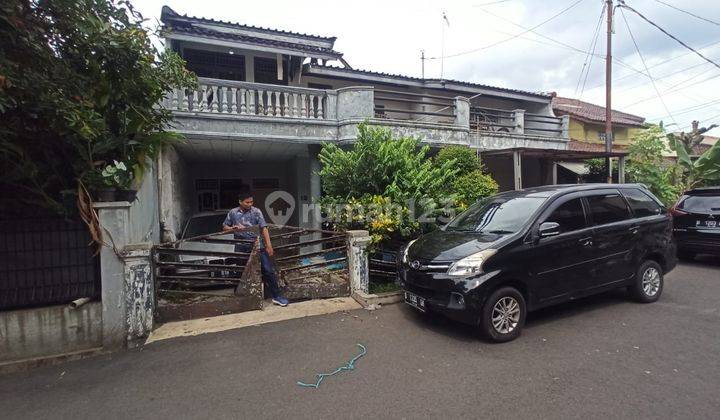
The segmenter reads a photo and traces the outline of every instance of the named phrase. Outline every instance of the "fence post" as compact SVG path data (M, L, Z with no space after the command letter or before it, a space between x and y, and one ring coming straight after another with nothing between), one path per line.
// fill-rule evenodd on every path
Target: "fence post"
M124 264L124 286L127 339L128 346L132 347L141 339L147 337L152 330L153 326L155 286L151 259L152 243L139 243L125 246L121 253Z
M349 241L348 258L351 292L361 292L367 294L369 293L369 271L367 247L371 240L369 232L365 230L352 230L347 232Z
M101 292L103 329L103 347L109 350L119 349L125 346L126 340L126 308L125 285L125 270L121 252L129 240L129 219L131 203L122 201L123 202L94 202L94 207L97 211L104 243L100 251L101 283Z
M460 126L469 129L470 123L470 107L469 100L464 97L458 96L454 98L455 112L455 118L454 125Z
M525 130L525 109L513 109L514 119L514 132L519 134L523 134Z

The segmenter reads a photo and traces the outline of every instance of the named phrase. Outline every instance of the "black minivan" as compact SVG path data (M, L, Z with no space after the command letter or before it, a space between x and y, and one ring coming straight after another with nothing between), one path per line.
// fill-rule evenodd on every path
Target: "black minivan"
M437 312L459 321L479 326L490 341L501 342L512 340L520 334L528 311L625 286L639 302L655 302L662 293L664 275L677 264L671 217L660 201L640 184L585 184L580 185L554 185L502 193L477 202L441 229L420 237L401 248L398 269L406 303L423 312Z
M698 253L706 253L720 256L720 186L712 187L698 188L686 191L678 201L670 210L674 220L674 233L677 244L679 259L693 259Z

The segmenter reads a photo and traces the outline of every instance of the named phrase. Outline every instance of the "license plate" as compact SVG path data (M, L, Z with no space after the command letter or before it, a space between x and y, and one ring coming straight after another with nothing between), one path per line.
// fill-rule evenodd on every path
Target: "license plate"
M696 227L700 227L715 228L719 227L718 222L714 220L708 220L704 221L696 221Z
M421 297L409 292L405 292L405 301L408 305L412 306L417 309L424 312L426 309L425 303L425 299Z

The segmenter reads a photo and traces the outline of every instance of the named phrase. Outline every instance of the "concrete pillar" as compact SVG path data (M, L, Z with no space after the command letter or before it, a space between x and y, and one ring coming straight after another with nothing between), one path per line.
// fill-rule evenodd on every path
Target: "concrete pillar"
M141 340L147 337L152 330L155 304L155 295L154 278L152 274L151 252L153 243L140 243L126 246L121 253L124 264L124 290L125 302L126 338L128 346L133 346Z
M554 161L550 164L552 164L551 172L552 180L552 185L557 185L558 183L558 167L557 162Z
M625 156L620 156L618 159L618 183L623 184L621 183L625 183Z
M103 347L110 350L117 349L124 347L126 340L126 312L125 289L125 272L121 252L128 243L130 223L129 218L131 203L127 202L97 202L93 205L97 212L104 243L100 252L102 313L103 325Z
M319 206L319 200L321 197L321 181L319 173L321 169L321 164L317 157L313 155L310 162L310 203ZM321 229L321 222L320 217L314 217L310 226L314 229Z
M517 151L513 151L513 169L514 189L518 190L522 189L522 155L521 151L515 150Z
M358 87L350 87L337 89L337 108L336 115L338 120L356 119L361 120L374 117L374 92L373 87L364 86Z
M337 96L338 98L337 91L327 90L327 96L325 108L326 116L326 120L337 120Z
M525 110L523 109L515 109L514 111L513 109L514 119L514 132L518 134L523 134L525 130L524 124L525 118L524 120Z
M570 121L570 117L568 115L564 115L561 117L562 121L562 138L568 140L569 140Z
M470 107L469 100L464 97L458 96L454 98L455 110L455 119L454 124L465 128L469 129L470 115Z
M352 230L347 232L349 244L348 253L348 261L351 291L356 292L369 293L369 271L367 247L371 240L369 232L365 230Z

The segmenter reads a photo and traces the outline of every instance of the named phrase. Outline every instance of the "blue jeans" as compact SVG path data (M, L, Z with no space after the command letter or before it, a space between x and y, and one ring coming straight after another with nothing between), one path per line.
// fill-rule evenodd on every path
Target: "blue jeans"
M265 249L260 249L260 256L262 279L266 286L270 291L272 297L275 298L280 297L280 290L274 268L271 260ZM250 253L252 250L252 244L243 244L245 243L235 245L235 252Z

